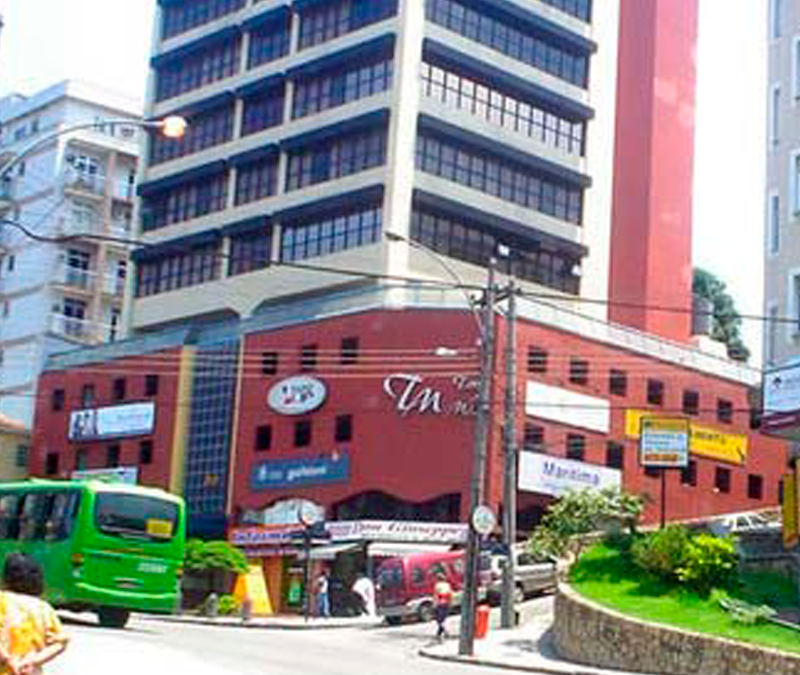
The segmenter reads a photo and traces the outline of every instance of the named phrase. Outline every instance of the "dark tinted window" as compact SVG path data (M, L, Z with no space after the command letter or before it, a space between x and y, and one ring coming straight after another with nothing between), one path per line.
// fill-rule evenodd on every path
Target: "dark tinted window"
M0 539L14 539L18 538L19 532L19 519L22 500L20 496L15 494L6 494L0 496Z
M717 399L717 418L720 422L729 423L733 422L733 405L731 401L723 399Z
M730 469L719 467L717 467L715 473L715 489L722 493L729 493L731 486L731 473Z
M178 528L178 508L176 504L156 498L147 496L108 492L109 493L97 493L95 507L95 524L99 531L105 534L125 537L164 540L172 539Z
M312 430L311 422L307 420L303 420L295 423L294 438L294 443L295 447L304 447L311 444Z
M606 466L613 468L622 469L624 465L624 447L621 443L609 442L606 449Z
M570 362L569 379L572 383L584 385L588 383L589 371L589 365L587 361L580 359L576 359L572 358Z
M159 376L156 374L150 374L145 376L145 396L157 396L159 389Z
M664 385L662 381L649 379L647 382L647 400L649 404L658 405L662 405L664 401Z
M699 392L692 390L685 390L683 393L683 403L682 407L684 412L687 414L695 415L699 414L700 401Z
M272 375L278 372L279 357L277 352L273 351L266 351L262 353L262 374L267 375Z
M684 468L681 469L681 484L692 486L697 486L697 464L695 460L690 460L688 465Z
M763 499L763 476L751 474L748 477L748 498L755 499Z
M627 384L628 386L627 374L623 371L612 369L609 374L609 390L611 394L622 396L627 396Z
M65 397L65 393L64 389L56 389L52 391L51 400L51 407L52 411L60 411L64 409Z
M353 432L353 420L352 415L340 415L336 417L335 436L335 441L339 442L343 442L352 440Z
M348 337L341 340L341 359L340 357L341 364L346 365L354 364L358 361L359 345L359 337Z
M272 435L272 429L271 425L262 425L257 428L256 433L256 450L262 451L271 449Z
M538 347L532 346L528 348L527 359L527 366L528 372L537 373L547 373L548 352Z

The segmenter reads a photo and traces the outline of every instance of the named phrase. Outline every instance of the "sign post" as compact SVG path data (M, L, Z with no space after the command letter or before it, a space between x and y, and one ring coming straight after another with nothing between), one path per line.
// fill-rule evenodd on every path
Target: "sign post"
M645 417L641 418L640 440L640 464L645 467L656 467L661 469L660 520L660 525L663 530L666 523L666 494L667 488L666 471L671 468L684 468L688 465L690 440L691 433L689 422L686 418Z

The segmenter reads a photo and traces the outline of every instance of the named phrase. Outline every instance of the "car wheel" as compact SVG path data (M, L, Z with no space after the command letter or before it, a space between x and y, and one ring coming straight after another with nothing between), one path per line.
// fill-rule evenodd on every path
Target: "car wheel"
M434 620L434 608L432 603L426 602L421 605L418 610L418 617L421 622L428 622Z
M126 609L114 607L100 607L97 611L99 622L101 626L111 628L122 629L126 624L131 613Z
M402 624L402 616L398 616L392 615L394 616L386 616L385 619L387 624L391 626L396 626Z

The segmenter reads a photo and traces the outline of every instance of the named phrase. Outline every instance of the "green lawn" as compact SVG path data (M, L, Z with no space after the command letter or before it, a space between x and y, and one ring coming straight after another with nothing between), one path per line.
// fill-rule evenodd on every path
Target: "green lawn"
M704 599L675 587L643 579L641 571L625 560L618 550L600 545L585 552L570 573L570 584L580 595L626 615L652 622L670 625L697 632L710 634L800 654L800 632L770 623L747 625L734 622L714 600ZM744 599L764 601L764 591L768 588L780 595L769 599L779 602L781 593L786 594L786 588L772 588L781 584L767 584L762 578L750 577L741 595Z

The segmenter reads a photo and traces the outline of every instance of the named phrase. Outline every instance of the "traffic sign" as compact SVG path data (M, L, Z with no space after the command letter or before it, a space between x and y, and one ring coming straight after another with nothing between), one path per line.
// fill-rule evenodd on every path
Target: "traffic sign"
M493 511L488 506L480 505L473 510L472 519L472 524L475 531L484 536L489 534L494 528L496 524L496 517Z

